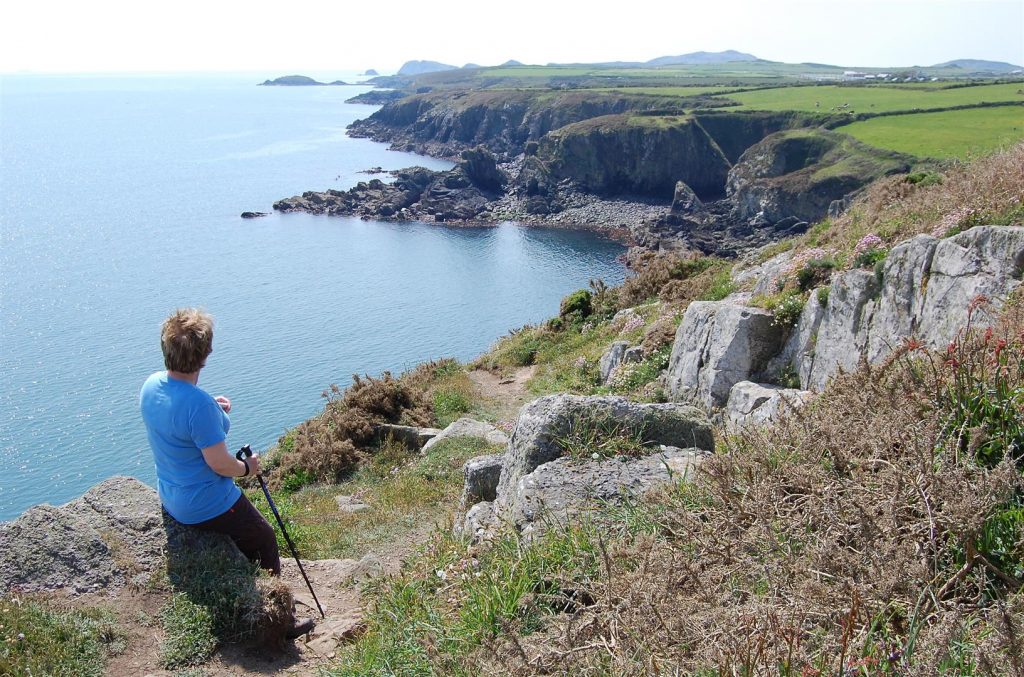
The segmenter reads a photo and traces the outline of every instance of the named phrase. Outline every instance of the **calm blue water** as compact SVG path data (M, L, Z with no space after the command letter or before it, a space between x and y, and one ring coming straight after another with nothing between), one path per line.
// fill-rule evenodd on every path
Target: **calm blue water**
M491 229L450 229L424 224L390 224L296 214L246 221L237 216L243 210L269 211L274 200L311 189L346 188L367 177L358 171L378 165L388 170L415 164L444 169L448 163L386 150L383 145L345 137L345 126L375 109L343 102L365 87L297 88L255 87L264 76L116 78L12 77L0 82L0 521L38 502L66 502L105 477L125 473L153 483L152 462L137 411L137 390L148 374L162 368L158 334L161 320L175 307L198 304L216 316L215 348L199 385L233 399L231 447L248 442L261 449L321 407L320 392L331 383L347 385L353 372L401 371L423 360L447 356L470 359L511 328L556 314L559 298L595 277L621 282L620 246L585 234L520 228L511 224Z

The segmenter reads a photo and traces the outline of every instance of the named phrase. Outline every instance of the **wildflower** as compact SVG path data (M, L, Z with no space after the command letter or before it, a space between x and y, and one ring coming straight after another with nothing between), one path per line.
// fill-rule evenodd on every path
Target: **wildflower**
M862 237L855 247L854 252L855 255L859 255L866 252L880 248L884 241L877 235L872 233Z
M435 571L435 575L442 581L447 580L447 573L444 569L440 569Z
M629 317L625 323L620 333L627 333L643 327L645 323L642 317L634 314Z
M907 337L904 342L904 349L908 352L910 352L923 349L923 344L917 338L913 337Z
M988 297L982 294L980 294L973 299L972 299L968 306L968 311L972 312L985 305L989 303Z

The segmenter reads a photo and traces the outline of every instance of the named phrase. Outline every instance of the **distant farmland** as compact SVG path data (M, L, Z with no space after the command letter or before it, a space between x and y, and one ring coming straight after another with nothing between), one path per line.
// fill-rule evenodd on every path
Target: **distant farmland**
M1024 140L1024 106L1004 106L998 107L880 117L850 124L837 129L873 146L904 152L920 157L943 158L967 158Z

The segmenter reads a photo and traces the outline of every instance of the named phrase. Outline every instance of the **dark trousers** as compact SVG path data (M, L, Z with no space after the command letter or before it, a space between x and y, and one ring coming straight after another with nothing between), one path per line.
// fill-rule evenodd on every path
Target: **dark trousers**
M278 577L282 571L278 546L273 528L256 508L251 503L243 493L233 506L217 517L191 526L198 529L216 532L229 536L247 558Z

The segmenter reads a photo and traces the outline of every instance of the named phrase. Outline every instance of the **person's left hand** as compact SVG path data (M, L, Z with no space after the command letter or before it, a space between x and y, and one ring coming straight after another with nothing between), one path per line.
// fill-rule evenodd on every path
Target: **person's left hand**
M231 402L227 397L223 396L216 396L214 399L216 403L220 406L225 413L230 413L231 409Z

